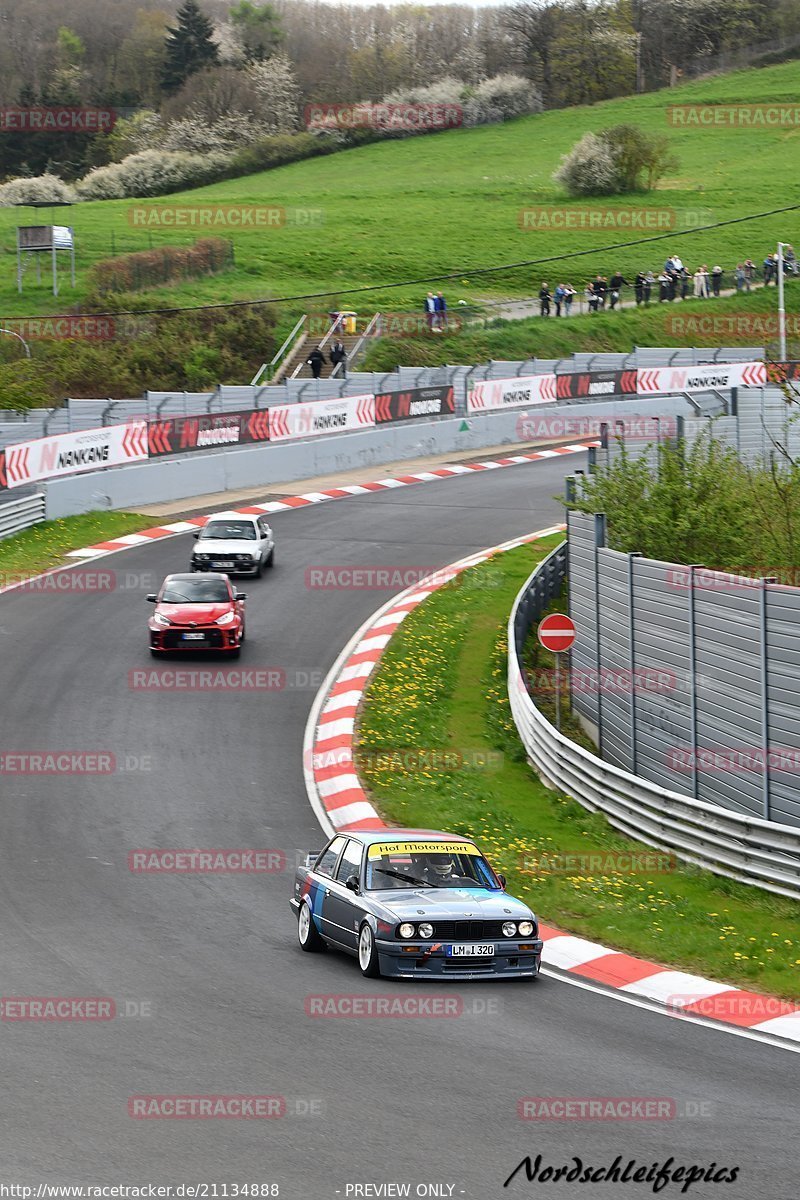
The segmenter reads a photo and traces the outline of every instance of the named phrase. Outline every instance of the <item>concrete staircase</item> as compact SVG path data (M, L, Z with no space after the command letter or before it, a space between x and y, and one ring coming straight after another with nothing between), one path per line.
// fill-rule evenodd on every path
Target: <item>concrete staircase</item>
M299 348L286 372L290 377L298 362L302 362L302 367L295 377L299 379L308 379L313 378L311 367L307 364L306 360L313 349L321 343L322 339L307 338ZM341 340L349 357L346 365L349 369L351 352L360 338L360 334L341 334L329 339L322 348L325 359L320 378L325 379L330 377L334 369L329 360L330 348L334 341ZM340 378L342 373L340 369L335 378Z

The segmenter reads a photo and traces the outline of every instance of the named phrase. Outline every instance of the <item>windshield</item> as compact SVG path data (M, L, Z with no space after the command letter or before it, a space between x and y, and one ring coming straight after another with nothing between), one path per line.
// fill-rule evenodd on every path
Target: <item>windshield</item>
M247 521L215 521L210 523L201 531L200 540L257 540L254 524Z
M366 887L371 890L429 888L479 888L489 890L499 890L499 882L491 868L475 846L465 842L447 843L410 842L406 843L375 843L369 847L366 877Z
M199 578L177 580L165 584L161 598L161 603L187 604L202 604L225 603L230 602L230 596L226 582L221 579Z

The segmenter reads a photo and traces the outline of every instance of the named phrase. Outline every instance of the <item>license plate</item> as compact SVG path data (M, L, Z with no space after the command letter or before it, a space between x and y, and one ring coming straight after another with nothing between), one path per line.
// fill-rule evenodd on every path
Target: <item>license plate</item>
M229 561L216 561L211 563L211 566L216 569L229 569L234 566L233 562Z
M182 636L184 640L189 640L200 641L205 640L205 634L202 632L185 632Z
M490 957L494 956L495 948L493 944L455 944L446 947L447 955L453 957Z

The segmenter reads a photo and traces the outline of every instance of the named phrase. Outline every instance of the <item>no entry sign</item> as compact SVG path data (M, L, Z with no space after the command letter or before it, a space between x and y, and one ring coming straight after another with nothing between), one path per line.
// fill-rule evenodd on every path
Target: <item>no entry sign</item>
M568 616L561 614L551 614L543 619L538 627L537 634L540 644L546 649L555 653L567 652L572 646L576 636L576 630L574 622Z

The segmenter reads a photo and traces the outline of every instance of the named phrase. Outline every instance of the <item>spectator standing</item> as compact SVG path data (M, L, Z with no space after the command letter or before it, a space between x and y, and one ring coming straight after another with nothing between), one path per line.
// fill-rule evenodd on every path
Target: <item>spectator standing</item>
M436 304L434 294L429 292L425 300L424 308L426 315L428 328L431 332L435 329L436 315Z
M320 379L322 368L325 362L325 356L319 345L308 356L307 362L311 367L313 379Z
M737 292L741 292L744 288L746 283L746 276L743 264L739 263L736 267L735 272L735 283Z
M611 292L610 299L610 305L613 310L619 301L622 286L629 286L628 282L619 270L610 278L609 287Z
M564 316L570 316L572 302L576 292L574 288L569 283L564 286L564 297L563 301L564 309Z
M712 286L712 294L716 299L720 296L721 283L723 274L723 270L720 265L715 265L712 270L711 274Z
M794 250L791 244L784 245L784 261L786 273L798 274L798 266Z
M671 277L667 272L665 268L660 273L658 277L659 287L659 303L669 301L670 297L670 287Z
M768 254L763 260L764 280L765 286L768 286L773 277L774 270L774 266L772 254Z
M694 294L695 298L707 298L708 294L707 287L707 277L702 267L698 267L694 274Z
M547 282L543 282L541 286L539 294L540 310L541 316L550 316L550 308L551 296Z
M635 277L634 286L635 301L638 308L643 302L645 277L645 273L640 270Z
M338 374L342 378L346 378L347 372L346 364L347 362L347 353L344 344L338 340L333 343L328 357L335 373L337 366L342 365Z
M606 278L598 274L594 282L594 290L597 297L597 309L605 309L606 296L608 287Z
M648 270L645 274L644 280L643 291L644 301L645 305L649 305L651 297L652 287L655 281L655 278L652 271Z
M755 280L756 272L756 268L751 259L747 258L744 263L745 283L745 288L748 293L751 289L752 284Z
M561 309L564 298L564 284L560 284L556 286L554 293L555 313L556 318L561 316Z
M680 290L681 300L686 300L688 294L690 279L690 275L685 266L682 266L679 273L680 285Z
M434 299L436 318L438 327L442 332L447 328L447 304L442 292L438 292Z
M590 312L596 312L598 305L598 297L593 283L589 281L586 286L584 294Z

